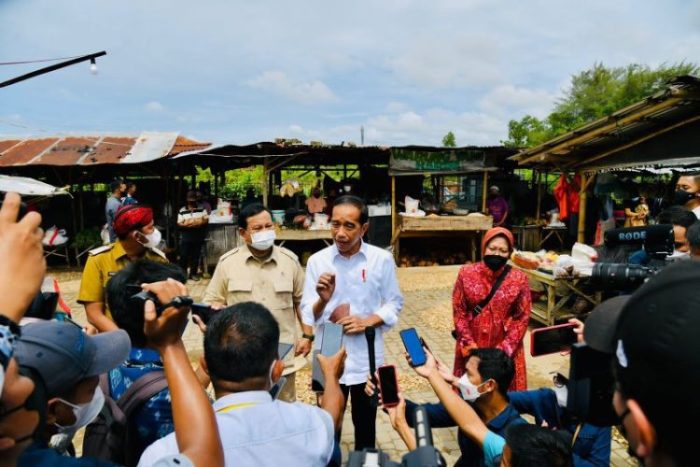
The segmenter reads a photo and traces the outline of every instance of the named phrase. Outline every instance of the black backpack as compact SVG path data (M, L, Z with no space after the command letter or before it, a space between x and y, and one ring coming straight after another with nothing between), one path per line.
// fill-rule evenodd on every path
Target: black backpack
M148 373L138 378L122 395L117 401L110 397L108 378L106 374L100 376L100 386L105 395L105 405L96 419L86 427L83 443L83 456L95 458L127 466L135 466L146 447L139 441L136 427L133 421L134 411L168 386L163 370Z

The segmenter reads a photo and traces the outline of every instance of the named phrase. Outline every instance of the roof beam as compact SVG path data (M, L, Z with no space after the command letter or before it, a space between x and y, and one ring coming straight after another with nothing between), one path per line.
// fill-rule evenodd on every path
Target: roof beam
M645 117L646 116L675 105L683 101L683 98L671 98L623 118L617 119L598 128L587 132L579 136L569 139L550 148L546 151L541 151L522 160L518 160L518 165L523 165L529 162L539 159L559 150L570 148L593 138L601 135L620 126L623 126Z
M680 127L694 122L700 120L700 115L695 116L660 130L644 136L636 140L629 143L605 152L597 155L584 161L574 161L573 163L565 164L565 168L577 168L583 165L608 157L613 154L637 145L643 142L654 138L668 132Z

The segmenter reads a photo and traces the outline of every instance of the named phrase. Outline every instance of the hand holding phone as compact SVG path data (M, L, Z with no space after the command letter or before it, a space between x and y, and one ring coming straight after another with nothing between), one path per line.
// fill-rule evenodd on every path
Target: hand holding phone
M377 369L379 389L382 401L382 406L385 408L395 407L399 402L399 397L398 392L399 392L397 375L395 365L384 365Z
M320 354L324 356L331 356L336 354L342 346L343 332L343 327L342 325L326 322L324 325ZM312 390L319 392L323 391L325 382L321 368L316 357L317 351L314 351L312 373Z
M577 342L577 334L574 329L578 326L574 323L569 323L553 326L540 328L532 330L530 334L530 352L532 357L537 356L568 351L573 344Z
M427 358L421 340L415 328L409 328L400 331L400 336L407 352L410 358L411 363L413 367L425 365Z

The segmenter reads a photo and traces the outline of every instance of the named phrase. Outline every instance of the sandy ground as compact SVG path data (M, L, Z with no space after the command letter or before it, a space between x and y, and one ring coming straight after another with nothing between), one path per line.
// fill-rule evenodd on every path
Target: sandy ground
M435 353L447 362L453 361L454 341L450 335L452 324L450 296L459 266L439 266L433 267L399 268L398 275L400 285L405 297L405 306L398 325L385 335L385 362L397 365L400 387L405 397L420 402L436 401L436 397L428 385L409 368L403 356L403 347L398 334L398 330L410 327L416 327ZM557 371L568 372L568 356L557 354L533 358L529 356L529 331L525 338L527 361L528 387L533 388L551 386L552 374ZM58 279L66 300L71 307L76 321L85 323L84 308L75 302L80 282L80 271L52 270L52 274ZM405 446L389 424L388 416L379 411L377 422L377 446L389 453L393 460L398 460L406 451ZM456 440L456 429L435 429L433 435L435 444L441 451L451 466L458 457L459 453ZM185 343L193 363L198 361L202 353L202 340L200 331L191 322L184 335ZM310 371L308 366L297 374L296 382L298 399L315 404L315 396L310 390ZM345 459L353 444L353 428L348 409L345 416L341 445ZM614 440L611 464L623 466L636 464L627 456L625 445ZM207 279L187 284L191 295L197 299L202 296L207 283Z

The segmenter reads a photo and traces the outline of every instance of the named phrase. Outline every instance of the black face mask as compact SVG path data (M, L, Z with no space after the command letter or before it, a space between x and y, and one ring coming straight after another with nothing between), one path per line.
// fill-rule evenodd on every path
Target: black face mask
M682 206L696 197L696 193L691 193L684 190L676 190L674 193L674 204Z
M496 271L500 269L505 265L509 258L503 256L497 255L484 255L483 261L487 267L493 271Z

